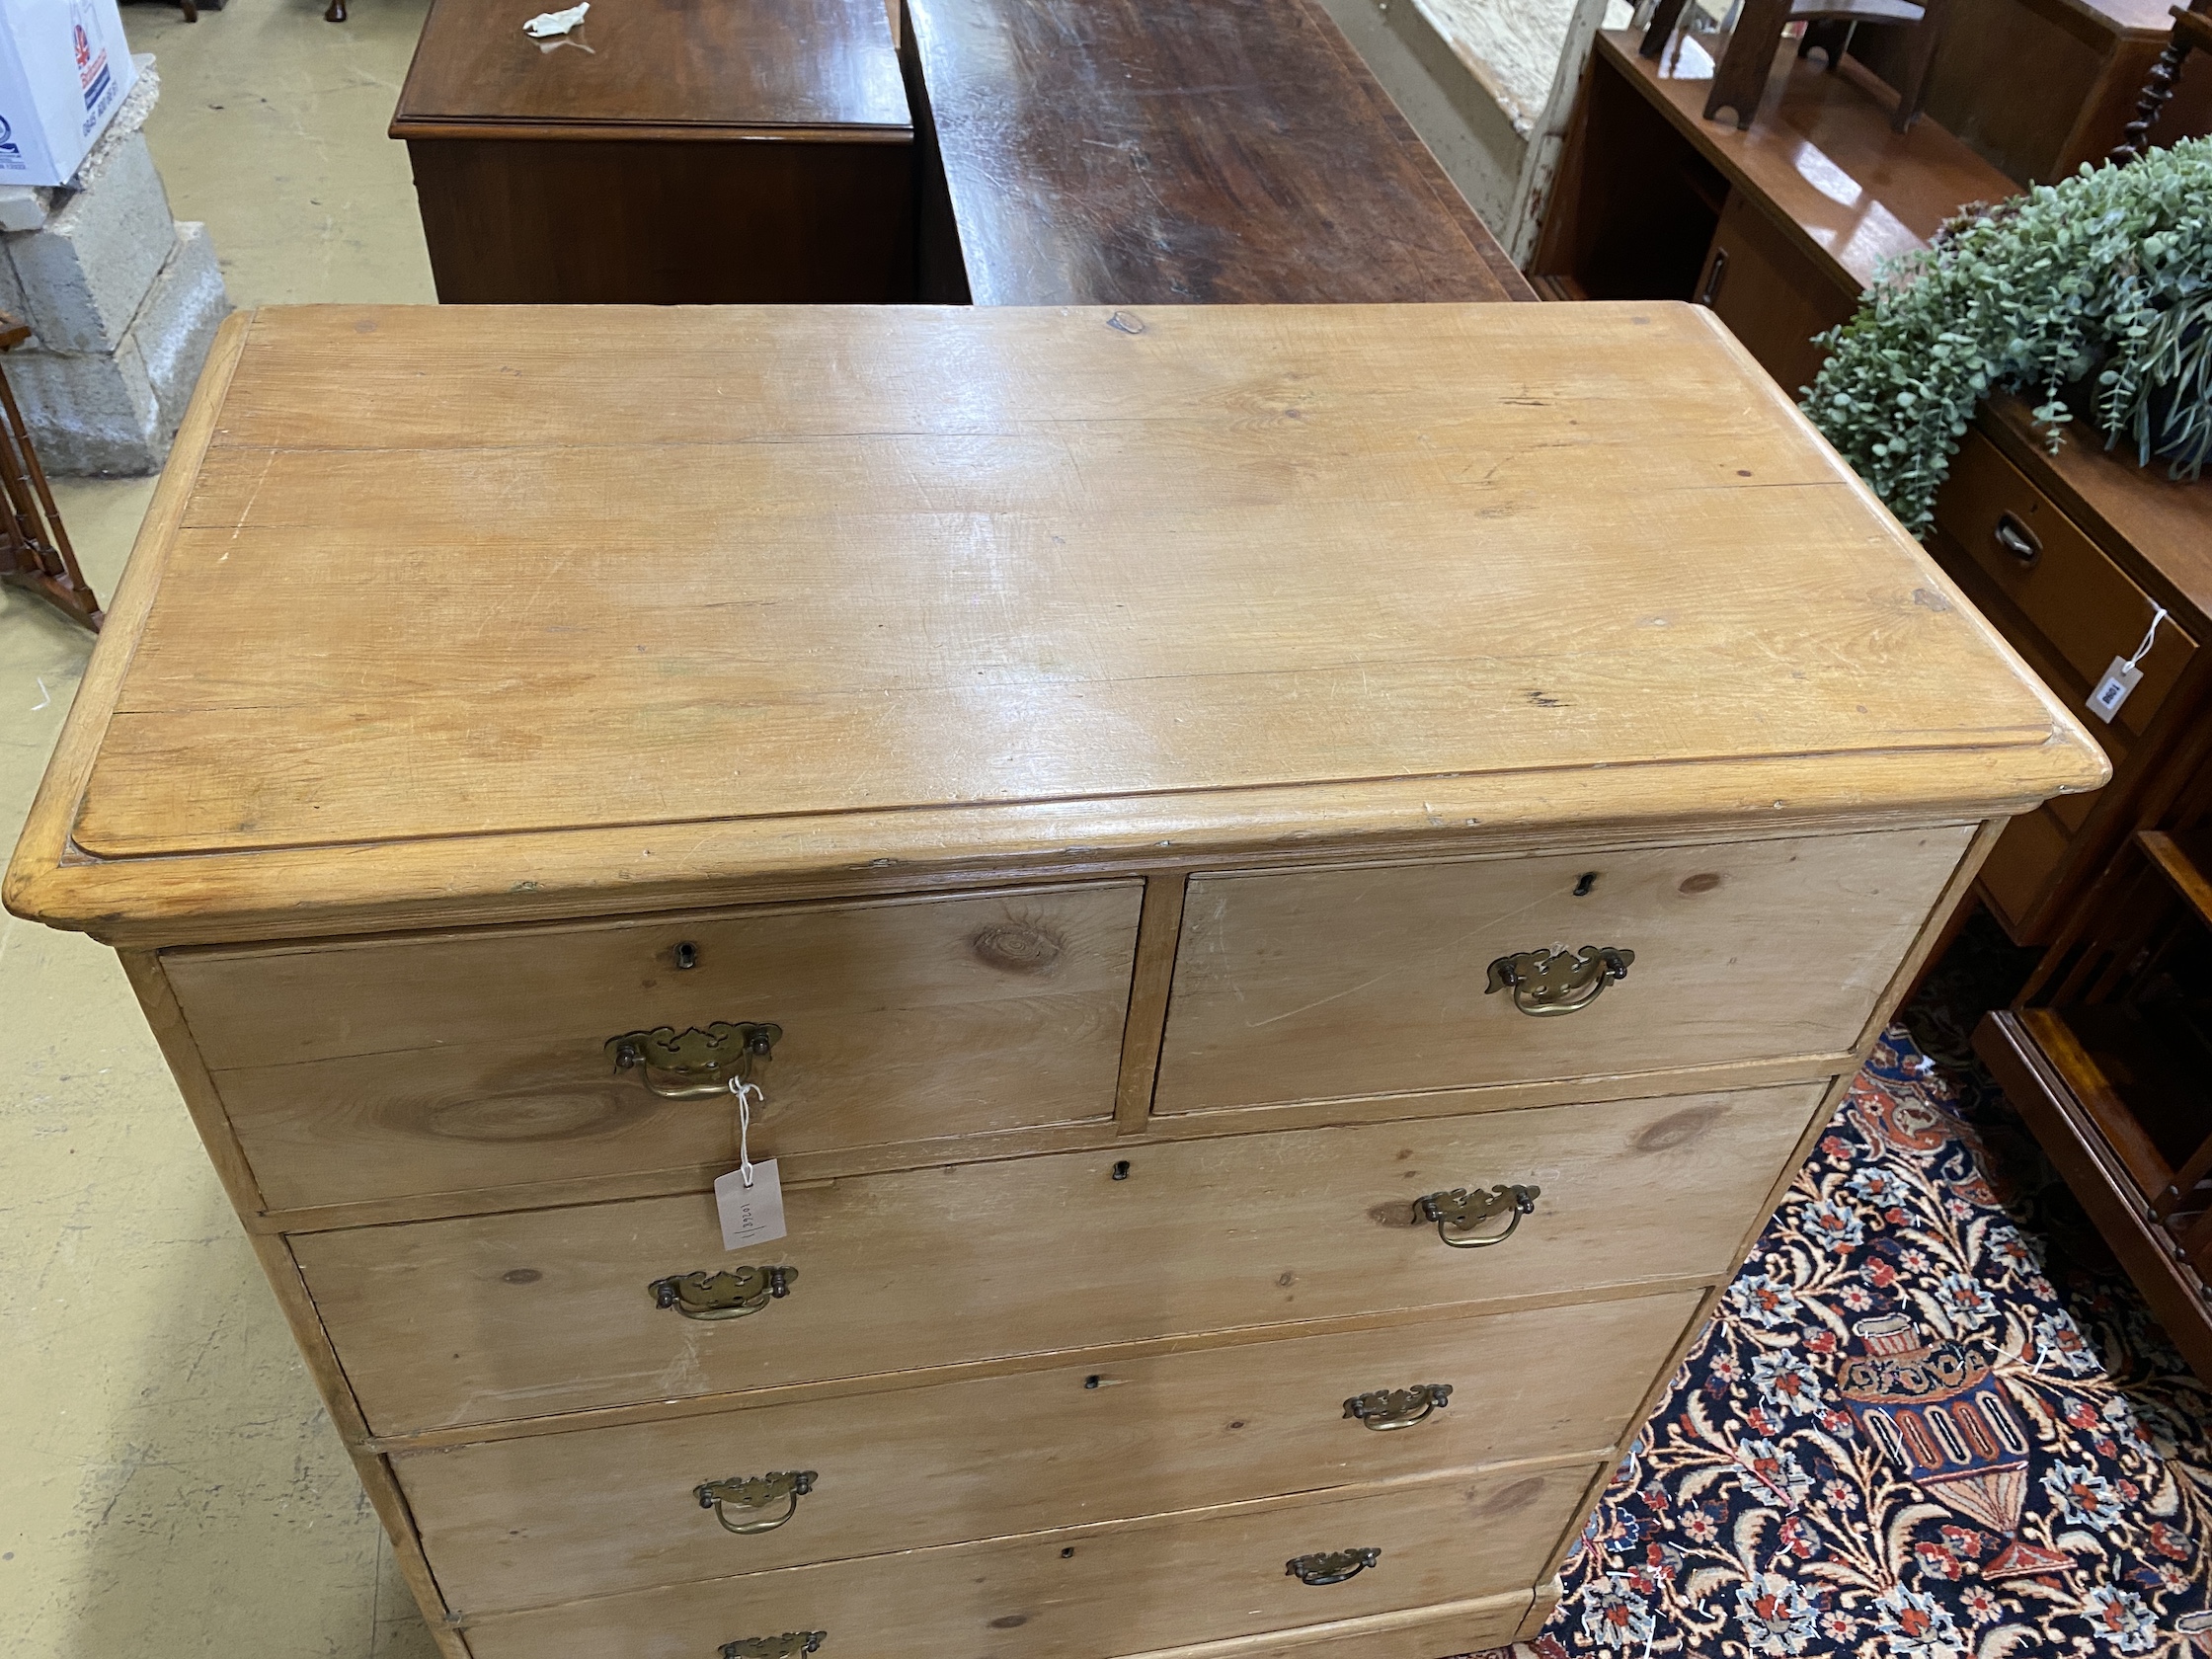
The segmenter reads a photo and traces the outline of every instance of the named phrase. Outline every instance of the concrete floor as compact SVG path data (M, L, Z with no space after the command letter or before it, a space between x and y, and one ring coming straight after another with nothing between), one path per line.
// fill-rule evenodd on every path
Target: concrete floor
M0 916L0 1655L32 1659L430 1659L434 1650L120 975L104 947ZM403 148L383 136L428 0L356 0L350 24L322 23L321 0L236 0L189 27L165 5L123 7L133 49L156 52L164 93L146 131L178 216L208 222L234 303L434 299ZM0 847L11 846L86 663L90 638L20 593L0 589ZM58 505L98 593L112 595L153 482L56 480Z
M434 1648L119 972L104 947L0 915L0 1655L16 1659L432 1659ZM178 217L206 221L234 303L434 300L404 151L384 133L429 0L355 0L348 25L321 22L322 0L236 0L193 26L159 3L123 7L133 49L157 54L164 92L146 131ZM89 656L90 638L24 594L0 589L0 851L11 847ZM1479 206L1499 193L1480 173L1482 145L1363 14L1373 0L1333 0L1376 67ZM59 508L98 593L111 596L151 493L152 480L56 480Z

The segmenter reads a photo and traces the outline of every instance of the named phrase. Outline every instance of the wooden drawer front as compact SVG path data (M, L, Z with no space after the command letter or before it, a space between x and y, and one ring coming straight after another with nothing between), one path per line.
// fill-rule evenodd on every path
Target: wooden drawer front
M1983 866L1979 878L1982 895L1999 910L2001 920L2015 938L2027 941L2034 932L2048 932L2048 927L2032 928L2029 921L2051 891L2051 882L2072 845L2070 830L2045 805L2011 821Z
M2076 682L2053 687L2079 704L2106 672L2114 656L2126 657L2137 648L2156 611L2151 598L1979 432L1967 432L1936 509L1936 521L2014 604L2076 675ZM2139 736L2181 674L2197 644L2171 620L2161 626L2155 649L2140 663L2143 677L2113 722ZM2001 519L2007 515L2041 547L2031 564L2014 555L1999 540Z
M1708 304L1793 401L1817 374L1828 353L1813 344L1814 338L1850 319L1856 309L1857 293L1845 287L1803 252L1744 191L1732 189L1725 202L1696 291L1701 303Z
M1054 1369L646 1424L527 1437L398 1457L393 1461L447 1597L473 1614L824 1560L1019 1534L1516 1460L1604 1453L1617 1443L1697 1307L1697 1292L1680 1293ZM701 1482L798 1468L819 1476L789 1523L769 1533L733 1537L695 1499ZM1414 1428L1377 1431L1343 1415L1349 1397L1429 1382L1451 1386L1450 1402Z
M732 1161L735 1116L727 1099L664 1100L606 1060L607 1039L640 1029L772 1021L784 1030L759 1077L767 1096L753 1117L755 1158L1111 1117L1143 884L1120 882L951 899L819 907L287 950L175 953L165 963L269 1205L277 1209ZM696 968L675 967L680 943L695 947Z
M1727 1273L1822 1090L1809 1085L1159 1144L867 1176L786 1191L789 1237L733 1258L723 1252L710 1195L696 1195L297 1235L292 1248L372 1428L384 1434L1094 1347L1161 1337ZM1488 1249L1453 1249L1411 1213L1414 1199L1436 1189L1539 1183L1542 1197L1511 1241ZM656 1306L647 1287L662 1277L770 1262L800 1270L792 1293L745 1318L710 1324Z
M1658 1070L1743 1060L1849 1052L1970 838L1967 827L1554 856L1194 878L1191 882L1153 1110L1167 1114L1275 1102ZM1487 992L1489 963L1517 951L1618 946L1636 953L1627 976L1572 1015L1534 1018L1517 1010L1511 992Z
M825 1630L824 1653L883 1659L905 1654L981 1659L1111 1659L1229 1636L1352 1619L1529 1587L1580 1511L1598 1464L1540 1470L1511 1469L1344 1495L1171 1518L1100 1532L1061 1532L751 1574L493 1618L466 1626L474 1659L700 1659L734 1639L797 1629ZM1293 1557L1364 1547L1382 1551L1377 1566L1341 1584L1309 1587L1285 1571Z

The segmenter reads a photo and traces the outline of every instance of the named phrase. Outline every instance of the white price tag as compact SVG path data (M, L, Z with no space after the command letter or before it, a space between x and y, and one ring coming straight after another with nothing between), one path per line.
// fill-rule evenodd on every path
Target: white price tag
M2101 720L2110 723L2142 678L2142 671L2126 659L2115 657L2105 675L2100 679L2088 700L2089 711Z
M715 1181L717 1208L726 1250L734 1251L756 1243L779 1239L787 1234L777 1162L771 1158L755 1165L750 1157L750 1118L752 1103L763 1095L757 1086L734 1077L728 1084L738 1109L740 1166Z
M748 1164L717 1179L714 1190L725 1248L732 1252L758 1243L783 1238L786 1234L784 1209L776 1160L771 1159L755 1164Z
M2147 631L2134 653L2126 658L2116 657L2088 699L2087 708L2095 716L2108 724L2142 679L2140 665L2154 647L2161 624L2168 620L2169 614L2163 605L2154 604L2154 613Z

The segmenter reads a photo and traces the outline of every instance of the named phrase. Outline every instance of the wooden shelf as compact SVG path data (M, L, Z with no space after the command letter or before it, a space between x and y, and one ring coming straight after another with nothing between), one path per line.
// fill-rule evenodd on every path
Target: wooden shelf
M2204 926L2212 930L2212 882L2205 873L2212 862L2212 837L2201 830L2172 832L2158 830L2143 830L2135 838L2153 865Z
M1712 61L1695 37L1678 36L1658 61L1639 57L1635 31L1601 33L1598 50L1604 65L1626 77L1704 157L1778 220L1839 281L1856 292L1869 285L1878 261L1925 245L1941 223L1969 202L2000 199L2016 192L2012 182L1926 117L1903 135L1888 127L1896 94L1849 58L1835 75L1786 49L1778 54L1759 116L1748 130L1700 117L1714 71Z
M2177 1256L2171 1236L2150 1218L2142 1198L2094 1123L2090 1120L2041 1046L2016 1013L2003 1011L1987 1014L1976 1031L1973 1046L2136 1285L2177 1348L2199 1377L2212 1377L2212 1319L2208 1319L2202 1282Z

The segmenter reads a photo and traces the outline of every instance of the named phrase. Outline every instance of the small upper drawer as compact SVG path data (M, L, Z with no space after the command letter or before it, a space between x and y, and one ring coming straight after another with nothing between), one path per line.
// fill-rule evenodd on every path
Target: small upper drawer
M1649 1071L1768 1058L1849 1052L1972 835L1965 826L1936 829L1660 848L1193 878L1190 887L1153 1110L1173 1114L1259 1104ZM1492 965L1525 952L1618 949L1627 973L1576 1010L1553 1018L1516 1005L1534 999L1496 983Z
M372 1431L389 1434L903 1372L919 1383L931 1368L1336 1317L1725 1276L1824 1090L1819 1082L1765 1089L1479 1113L1462 1117L1223 1137L913 1169L786 1188L787 1237L734 1255L725 1252L710 1195L698 1194L292 1235L290 1246ZM1455 1247L1415 1207L1425 1193L1537 1186L1527 1214L1505 1209L1452 1238L1512 1233L1489 1248ZM680 1281L743 1298L753 1310L718 1320L709 1305L682 1309ZM778 1297L762 1287L771 1266L792 1270Z
M1634 1427L1634 1414L1697 1308L1698 1292L1680 1292L1046 1369L860 1395L396 1454L392 1461L449 1604L481 1615L680 1582L1117 1520L1491 1463L1603 1453ZM700 1485L782 1471L811 1471L811 1490L726 1510L729 1523L757 1526L789 1510L783 1525L735 1537L696 1496ZM1439 1384L1452 1389L1442 1405L1408 1403L1377 1430L1344 1410L1353 1397Z
M759 1021L782 1029L757 1076L766 1096L753 1113L752 1155L775 1156L1111 1117L1143 883L1124 881L928 900L830 905L286 949L174 952L164 964L269 1206L278 1209L706 1164L735 1158L735 1112L728 1093L667 1099L653 1087L684 1088L680 1074L613 1066L606 1044L633 1031Z
M2137 649L2156 612L2153 600L1979 432L1968 430L1936 508L1936 522L2019 609L2078 677L2079 684L2055 687L2079 703L2103 676L2115 656L2126 657ZM2161 625L2155 647L2139 666L2143 676L2113 722L2140 736L2197 649L2196 642L2171 620Z

